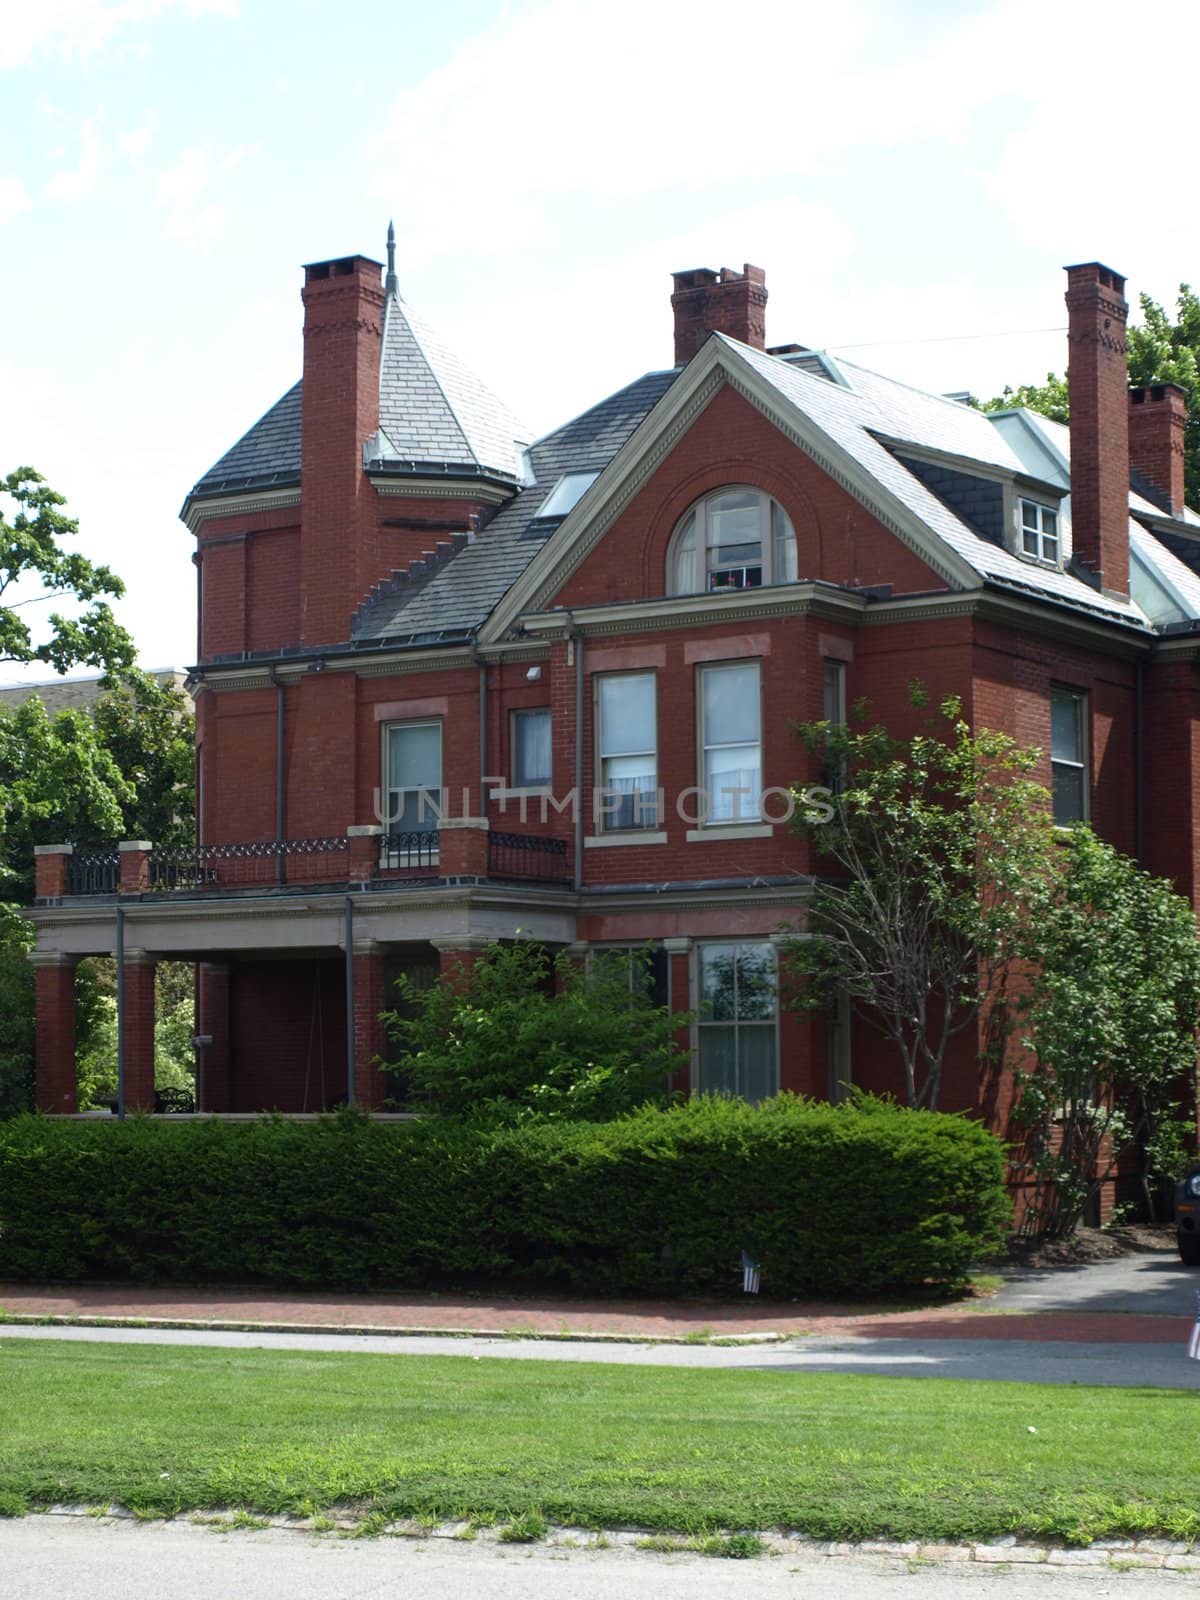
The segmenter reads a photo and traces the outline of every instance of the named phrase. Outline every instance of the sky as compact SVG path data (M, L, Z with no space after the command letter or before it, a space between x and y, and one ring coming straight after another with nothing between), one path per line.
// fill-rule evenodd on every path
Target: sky
M383 259L387 220L395 219L400 292L539 435L671 356L671 272L757 263L768 275L767 341L827 347L917 386L986 396L1065 367L1064 264L1098 258L1127 276L1132 306L1143 291L1165 304L1200 271L1200 209L1191 202L1192 105L1167 68L1199 58L1200 10L1191 0L1145 0L1137 8L1076 0L762 0L464 0L341 7L316 0L45 0L5 12L0 54L0 475L30 464L67 498L82 553L112 566L128 584L117 609L148 667L191 664L195 637L193 542L177 515L190 486L301 375L301 263L358 253Z

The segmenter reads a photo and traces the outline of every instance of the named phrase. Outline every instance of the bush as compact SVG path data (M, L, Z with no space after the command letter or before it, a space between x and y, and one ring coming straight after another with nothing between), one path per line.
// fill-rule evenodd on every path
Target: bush
M71 1123L26 1116L0 1127L0 1278L31 1280L133 1279L144 1282L263 1282L282 1287L381 1289L485 1279L597 1294L731 1292L740 1288L740 1251L760 1262L765 1295L854 1294L960 1280L972 1260L995 1244L1008 1218L1001 1145L978 1123L866 1099L840 1107L783 1096L756 1109L740 1101L698 1099L666 1112L649 1108L614 1123L529 1122L510 1127L448 1122L378 1123L351 1112L316 1122Z
M598 953L584 966L533 941L522 941L511 946L492 943L474 967L443 975L430 989L420 990L403 976L397 982L400 1004L383 1019L400 1059L395 1068L415 1106L444 1115L508 1121L530 1116L579 1120L609 1120L649 1101L664 1101L673 1071L687 1063L676 1037L690 1019L652 1003L647 952Z

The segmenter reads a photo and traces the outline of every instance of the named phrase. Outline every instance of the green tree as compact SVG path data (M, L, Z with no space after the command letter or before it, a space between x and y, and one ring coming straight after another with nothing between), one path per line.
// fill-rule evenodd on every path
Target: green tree
M1189 418L1185 433L1185 493L1188 504L1200 504L1200 299L1187 283L1180 284L1174 317L1146 293L1138 296L1143 322L1129 327L1127 337L1129 382L1134 385L1175 382L1185 390ZM1000 395L983 402L981 408L988 412L1022 405L1064 424L1069 421L1067 377L1049 373L1044 384L1006 387Z
M997 992L1009 963L1027 949L1031 895L1047 868L1053 833L1048 792L1028 776L1040 753L991 730L972 731L952 696L909 739L895 739L884 728L808 723L797 730L810 750L822 757L837 780L826 814L801 803L793 822L819 852L821 876L811 892L806 929L784 945L784 969L799 1007L822 1010L839 992L894 1045L903 1067L906 1101L912 1108L937 1108L947 1050L953 1038L975 1024L984 998ZM916 707L924 707L925 693L917 683L909 688Z
M51 716L36 696L14 709L0 710L0 795L5 800L0 816L0 896L24 904L32 898L35 845L62 842L96 845L126 838L150 838L157 843L184 844L193 837L193 725L182 696L134 669L90 710L68 709Z
M442 1114L605 1120L666 1096L671 1074L688 1059L677 1047L675 1034L688 1020L652 1003L635 954L599 955L584 967L531 941L507 946L493 943L471 969L442 975L432 988L420 990L403 978L398 982L399 1004L383 1018L399 1055L399 1071L412 1101Z
M21 467L0 480L0 663L25 664L41 661L61 673L76 665L96 666L107 672L126 670L134 660L134 646L126 630L118 624L105 597L118 598L125 590L122 582L107 566L97 566L81 555L64 548L64 542L77 534L77 523L58 509L66 503L33 468ZM47 618L47 628L36 632L20 612L58 600L76 601L83 607L72 617L56 611Z
M1044 883L1035 915L1037 964L1028 979L1023 1001L1024 1043L1034 1059L1018 1073L1017 1122L1027 1130L1022 1165L1032 1184L1031 1215L1039 1232L1058 1234L1072 1232L1094 1194L1129 1149L1139 1149L1147 1204L1156 1183L1174 1176L1195 1142L1196 1032L1200 1022L1200 942L1191 908L1166 880L1154 878L1082 826L1058 842L1058 872Z

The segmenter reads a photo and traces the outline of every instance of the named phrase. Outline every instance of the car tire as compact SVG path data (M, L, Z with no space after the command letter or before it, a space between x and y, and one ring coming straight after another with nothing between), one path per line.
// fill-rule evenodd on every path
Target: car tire
M1178 1252L1182 1263L1187 1266L1200 1266L1200 1234L1191 1233L1185 1234L1177 1232L1177 1240Z

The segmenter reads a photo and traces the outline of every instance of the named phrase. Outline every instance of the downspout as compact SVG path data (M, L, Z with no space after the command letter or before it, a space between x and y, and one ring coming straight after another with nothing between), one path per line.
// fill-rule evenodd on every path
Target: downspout
M125 1029L126 1012L125 995L125 948L124 907L118 904L116 910L117 1023L117 1117L124 1120L126 1112L126 1086Z
M284 837L284 750L285 728L285 686L279 678L276 667L269 668L270 680L276 691L275 816L274 838L281 848ZM276 884L282 884L285 880L285 855L280 847L276 852L275 874Z
M1140 866L1144 865L1144 660L1140 656L1135 663L1134 747L1135 781L1135 858Z
M347 1106L353 1108L356 1102L356 1060L355 994L353 941L354 935L354 913L352 896L346 895L344 905L345 972L346 1006Z
M582 783L584 762L584 643L582 633L575 628L572 614L568 612L569 627L568 642L574 648L575 664L575 722L574 785L575 789L573 887L578 894L583 883L583 851L584 825Z

